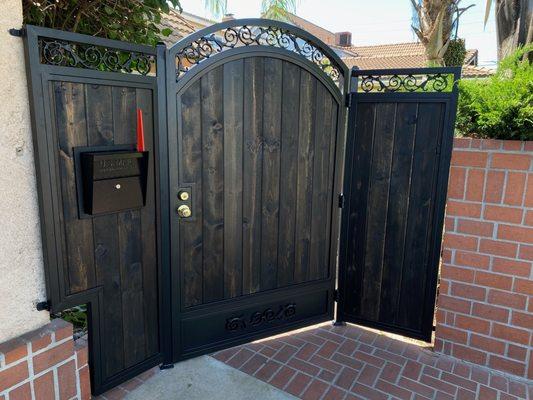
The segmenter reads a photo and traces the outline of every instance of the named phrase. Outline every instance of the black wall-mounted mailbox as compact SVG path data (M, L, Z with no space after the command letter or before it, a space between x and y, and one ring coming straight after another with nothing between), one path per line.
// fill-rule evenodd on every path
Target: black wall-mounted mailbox
M148 162L148 152L126 151L115 151L113 152L87 152L81 153L81 159L83 190L83 208L85 213L91 215L105 214L144 207L146 200L147 172Z

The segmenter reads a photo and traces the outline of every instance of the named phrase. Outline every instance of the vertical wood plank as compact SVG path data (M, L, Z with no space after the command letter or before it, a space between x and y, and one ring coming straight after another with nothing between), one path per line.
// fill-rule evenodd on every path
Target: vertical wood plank
M198 80L188 88L178 100L181 104L182 132L181 131L182 144L179 158L182 184L195 184L196 204L203 205L202 158L202 131L200 106L201 108L201 84ZM183 301L185 307L201 304L203 300L203 211L201 206L193 210L193 218L180 220L181 258Z
M280 169L281 104L282 82L282 61L277 59L265 58L263 113L263 166L262 191L261 272L261 290L274 289L277 285L278 239L279 197Z
M97 285L103 287L104 306L102 310L103 314L101 332L101 342L105 356L103 360L103 376L109 377L124 369L124 345L122 311L122 289L120 271L118 234L117 227L117 214L112 214L92 218L94 243L94 254ZM114 145L113 122L113 99L111 86L95 85L86 85L87 123L88 146Z
M372 103L360 103L357 107L356 121L357 131L348 134L355 134L354 153L352 172L352 193L349 199L349 239L347 247L346 282L350 283L345 293L346 297L345 307L347 312L358 316L361 309L361 294L363 286L364 254L366 223L366 212L368 205L368 191L374 133L374 129L376 113L376 106Z
M312 203L312 186L314 154L315 108L315 102L317 87L317 83L316 79L306 71L301 70L300 87L299 127L298 150L297 193L296 225L295 232L295 260L294 283L300 283L309 279L309 266L311 231Z
M243 73L244 65L243 60L237 60L224 64L224 91L223 95L224 103L224 239L224 298L232 298L242 294L242 196L243 172L242 168L243 154Z
M207 73L201 80L202 143L203 158L202 167L203 199L203 237L204 241L203 252L203 303L224 299L223 265L222 261L224 256L224 140L223 87L223 68L219 67Z
M244 59L244 109L243 122L244 126L243 161L243 285L243 294L250 294L260 291L261 275L261 245L262 173L263 155L262 132L263 120L262 116L263 110L263 92L264 58L258 57Z
M55 105L58 146L58 160L63 212L60 216L61 222L64 227L64 264L67 270L65 276L69 278L66 283L68 294L76 293L94 287L95 281L92 221L87 219L78 219L78 212L73 153L73 147L87 145L87 133L84 85L79 83L59 82L54 82Z
M420 103L419 107L415 141L414 158L412 168L411 189L409 199L409 210L405 246L405 256L402 270L401 283L401 293L399 298L397 323L417 330L421 328L425 296L426 292L425 288L428 269L428 260L432 222L434 204L436 175L435 169L437 165L438 157L434 152L442 132L443 107L442 103Z
M374 136L369 191L369 206L367 210L367 229L365 241L365 261L364 266L361 316L373 320L377 320L379 316L379 307L382 273L382 264L386 235L386 220L389 196L390 178L394 131L396 103L377 103L376 110Z
M155 161L156 157L154 145L153 91L149 89L136 89L136 103L138 108L142 110L145 139L145 148L149 155L146 205L141 209L140 216L142 247L142 272L144 315L144 330L146 350L146 358L156 353L159 347L158 304L158 282L156 229L155 180Z
M298 165L298 123L300 80L300 67L288 62L283 62L283 76L282 93L283 103L281 119L282 123L281 132L281 171L279 203L279 219L280 223L279 230L278 255L278 275L277 286L284 286L294 282L295 246L296 206L296 192Z
M416 123L412 122L417 119L418 107L417 103L398 103L396 114L396 125L394 131L394 146L392 160L390 189L386 231L387 235L384 249L379 320L390 323L396 321L398 297L400 293L401 275L404 256L405 235L409 203L409 193L414 152L414 144Z
M327 89L321 84L317 84L316 99L314 151L312 187L312 205L310 263L309 276L311 280L316 280L324 276L324 271L327 270L326 255L329 248L329 242L326 242L327 238L327 216L330 212L328 197L331 193L328 176L329 172L329 162L331 130L331 118L332 106L331 97Z
M124 340L124 364L126 368L136 364L145 358L144 322L142 268L141 222L139 209L118 213L118 238L121 280L122 284L123 324ZM113 87L113 105L114 139L115 144L134 144L136 140L136 92L134 88Z

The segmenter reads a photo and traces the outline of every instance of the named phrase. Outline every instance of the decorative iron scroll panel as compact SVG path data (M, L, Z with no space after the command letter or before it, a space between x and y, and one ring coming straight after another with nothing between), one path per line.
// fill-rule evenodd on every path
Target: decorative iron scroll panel
M236 26L232 25L217 32L206 34L193 41L176 53L176 79L178 80L194 67L209 58L226 50L244 46L260 46L273 47L289 51L305 58L320 68L342 91L344 82L343 67L336 61L327 55L319 44L313 42L310 38L298 36L294 31L278 26L264 26L248 25Z
M458 69L409 70L353 71L358 79L357 92L353 93L349 118L344 193L346 197L342 225L339 274L340 300L337 319L353 322L429 341L431 338L447 182L456 110Z
M311 319L317 320L332 317L331 289L335 254L331 254L335 164L339 111L338 100L321 80L300 65L282 58L248 55L217 64L197 76L175 95L176 123L170 129L170 180L172 184L170 201L174 208L180 205L178 192L190 190L192 198L192 217L182 219L175 213L172 218L172 248L176 249L170 266L176 273L173 288L181 287L180 291L175 290L173 304L174 316L175 360L277 330L286 330Z

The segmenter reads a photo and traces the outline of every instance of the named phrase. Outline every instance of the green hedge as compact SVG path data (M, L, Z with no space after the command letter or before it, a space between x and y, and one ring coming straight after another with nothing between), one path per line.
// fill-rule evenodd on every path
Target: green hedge
M495 75L485 79L463 80L459 81L459 99L456 129L459 135L472 137L517 140L533 140L533 67L530 61L524 55L533 50L533 43L517 50L514 54L501 61Z

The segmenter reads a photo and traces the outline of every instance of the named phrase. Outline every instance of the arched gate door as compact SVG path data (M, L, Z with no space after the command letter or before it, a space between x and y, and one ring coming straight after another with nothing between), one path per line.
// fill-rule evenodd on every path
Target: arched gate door
M336 196L340 191L343 154L345 67L333 51L319 40L293 26L269 20L236 20L212 26L187 37L168 50L167 57L167 81L170 235L171 261L172 352L174 361L309 324L333 319L333 296L338 238L339 212Z

